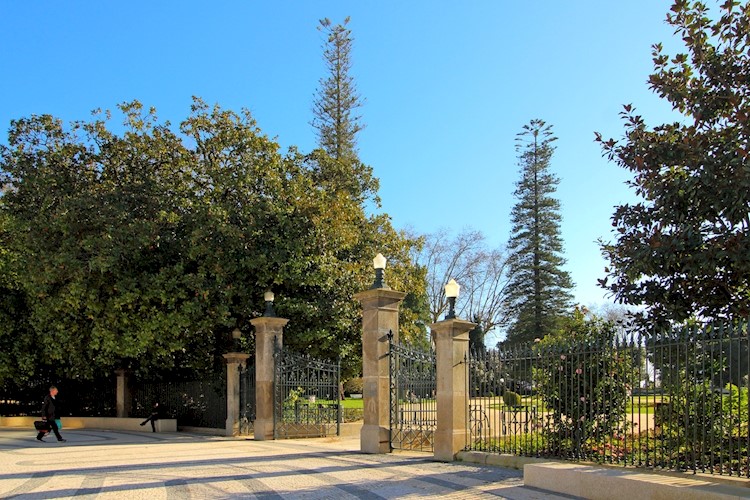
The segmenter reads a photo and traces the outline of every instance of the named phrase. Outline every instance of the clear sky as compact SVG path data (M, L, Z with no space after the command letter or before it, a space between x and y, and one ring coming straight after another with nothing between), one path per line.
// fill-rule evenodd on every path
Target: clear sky
M606 266L595 240L609 237L614 205L636 199L624 182L629 175L602 157L593 132L620 138L623 130L618 114L625 103L633 103L651 125L674 119L668 105L649 92L646 81L652 69L650 45L662 41L670 54L681 46L664 20L671 3L663 0L540 0L535 2L410 0L352 1L97 1L0 1L0 122L2 143L11 119L45 112L67 120L86 119L94 108L113 108L120 102L135 99L157 108L160 117L176 123L188 115L192 94L230 109L250 108L262 130L285 146L296 145L305 152L315 147L315 135L310 126L312 100L319 79L325 75L318 20L326 16L336 23L350 15L354 38L353 75L367 104L360 110L367 128L359 134L360 155L380 179L383 210L392 216L395 226L425 233L446 227L457 231L466 226L483 231L492 245L504 245L510 233L509 217L518 173L514 137L529 120L537 117L553 125L559 138L551 169L562 179L557 193L562 205L562 234L577 301L591 306L608 301L596 284Z

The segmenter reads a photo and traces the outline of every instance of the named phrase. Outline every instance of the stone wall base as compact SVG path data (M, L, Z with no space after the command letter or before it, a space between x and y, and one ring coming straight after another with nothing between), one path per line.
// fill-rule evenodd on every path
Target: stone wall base
M86 428L108 430L124 430L138 432L153 432L149 422L144 426L139 425L145 418L90 417L78 417L70 416L61 418L63 425L63 431L67 429L81 429ZM23 417L0 417L0 427L24 427L34 430L33 422L41 418L28 415ZM157 432L177 432L177 423L176 419L159 419L156 423L156 428Z

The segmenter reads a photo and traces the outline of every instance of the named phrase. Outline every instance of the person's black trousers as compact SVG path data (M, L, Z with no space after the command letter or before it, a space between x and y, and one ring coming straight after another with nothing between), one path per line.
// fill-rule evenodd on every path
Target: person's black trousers
M51 429L54 433L58 441L63 439L60 433L55 420L54 419L52 420L47 420L47 421L50 425ZM36 439L40 439L44 437L45 433L43 432L39 432Z

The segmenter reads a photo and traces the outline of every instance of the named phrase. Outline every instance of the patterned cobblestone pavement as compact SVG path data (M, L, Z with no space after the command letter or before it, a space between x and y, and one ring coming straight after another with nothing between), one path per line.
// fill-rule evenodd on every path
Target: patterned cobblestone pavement
M318 499L463 498L504 498L520 500L568 498L524 487L521 471L470 464L433 462L430 455L397 453L386 455L369 455L358 452L358 439L319 439L272 441L263 442L180 433L138 433L86 430L65 430L66 443L35 441L33 431L0 428L0 497L19 499L95 498L100 499L201 499L264 498Z

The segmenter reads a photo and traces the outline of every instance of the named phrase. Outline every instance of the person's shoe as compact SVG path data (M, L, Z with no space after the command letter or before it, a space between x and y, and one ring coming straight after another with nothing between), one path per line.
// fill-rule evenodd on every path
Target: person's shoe
M36 439L41 442L44 442L43 438L39 436L37 436Z
M64 439L58 439L58 442L65 442L68 440Z
M143 422L138 425L143 426L144 426L146 422Z

